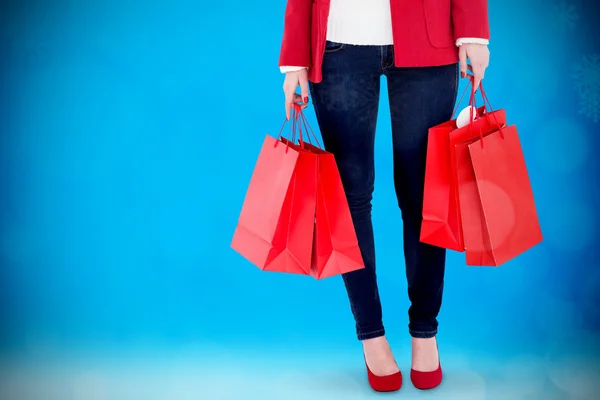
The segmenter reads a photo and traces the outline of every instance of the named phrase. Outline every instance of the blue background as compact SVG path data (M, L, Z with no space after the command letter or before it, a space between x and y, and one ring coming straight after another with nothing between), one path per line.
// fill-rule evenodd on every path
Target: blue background
M364 377L361 353L344 289L339 277L317 282L306 277L261 272L231 250L229 244L260 145L266 133L276 134L283 119L282 77L277 68L285 2L115 1L3 1L0 7L0 178L2 191L0 217L0 382L2 399L360 399L373 397ZM595 399L600 388L600 268L594 248L598 240L599 162L595 152L600 140L600 45L597 27L598 6L591 1L490 0L491 64L484 83L493 106L506 109L509 120L519 128L545 238L544 243L498 269L465 267L463 254L450 254L439 338L446 379L440 389L420 394L408 383L402 391L405 398L510 399ZM382 96L377 142L377 183L374 206L380 287L388 336L403 371L410 369L410 339L407 332L407 301L402 252L401 220L393 190L390 125L387 96ZM313 111L308 109L309 119L316 128Z

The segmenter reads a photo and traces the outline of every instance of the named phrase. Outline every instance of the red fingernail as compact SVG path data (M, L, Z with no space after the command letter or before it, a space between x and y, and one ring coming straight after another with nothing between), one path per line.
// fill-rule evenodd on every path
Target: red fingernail
M308 97L305 97L304 99L304 103L308 103L308 99L309 101Z
M462 79L463 78L465 78L466 74L463 72L461 72Z

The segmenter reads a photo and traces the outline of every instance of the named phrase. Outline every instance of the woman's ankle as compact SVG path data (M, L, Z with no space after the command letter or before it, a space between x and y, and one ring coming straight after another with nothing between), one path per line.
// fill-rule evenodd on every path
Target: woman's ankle
M429 338L418 338L412 337L412 369L424 372L435 371L440 365L437 341L435 337Z
M388 342L384 335L380 337L374 338L362 341L365 360L369 368L375 375L382 376L393 374L398 372L399 370Z

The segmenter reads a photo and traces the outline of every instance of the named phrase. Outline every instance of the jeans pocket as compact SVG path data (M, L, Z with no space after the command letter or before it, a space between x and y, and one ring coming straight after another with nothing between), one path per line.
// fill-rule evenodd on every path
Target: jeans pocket
M345 44L341 43L332 42L327 40L325 48L325 53L330 53L339 51L345 48Z

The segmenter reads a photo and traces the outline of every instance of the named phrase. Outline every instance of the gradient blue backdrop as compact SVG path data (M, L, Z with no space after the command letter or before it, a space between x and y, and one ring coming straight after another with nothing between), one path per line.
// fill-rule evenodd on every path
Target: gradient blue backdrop
M277 133L283 118L282 76L277 68L285 2L214 1L8 0L0 4L0 179L2 184L0 239L0 399L55 399L363 399L372 396L363 375L362 358L345 292L339 277L317 282L308 278L261 272L228 248L258 150L266 133ZM544 243L498 269L465 267L463 254L450 254L439 338L447 381L432 393L419 393L408 384L399 395L409 398L504 399L595 399L600 388L600 267L597 256L598 231L600 92L600 40L597 27L598 7L593 1L491 0L491 64L484 81L493 106L506 109L510 121L519 127L545 237ZM384 95L378 124L376 189L374 207L380 285L386 329L403 371L410 368L406 286L402 253L401 221L393 190L389 108Z

